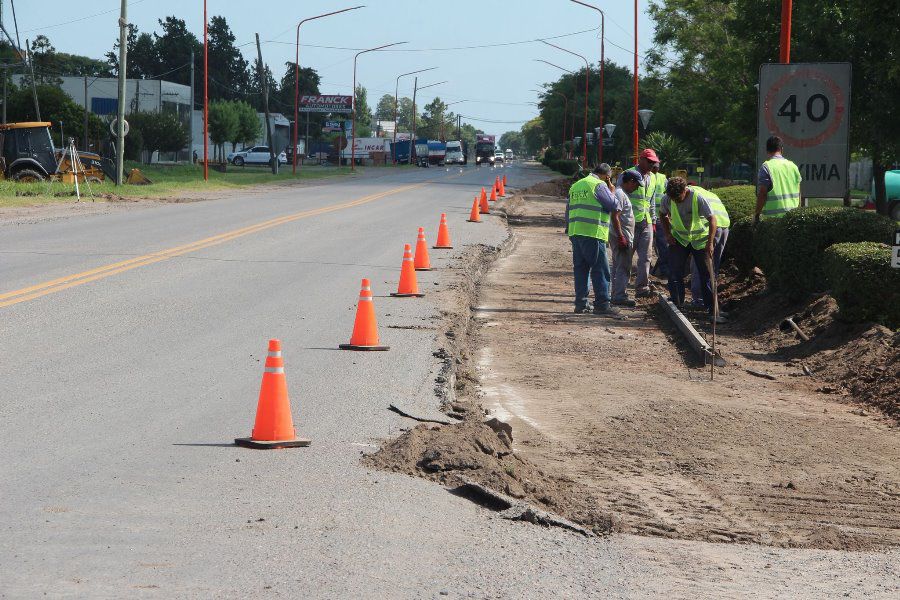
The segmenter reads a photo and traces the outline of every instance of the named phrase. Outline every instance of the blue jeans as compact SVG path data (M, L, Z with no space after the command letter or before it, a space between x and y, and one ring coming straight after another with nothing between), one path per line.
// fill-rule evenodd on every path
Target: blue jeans
M720 266L722 258L727 241L729 232L729 228L717 228L714 243L713 263L714 275L718 276ZM692 261L692 277L691 288L692 302L699 303L702 294L701 283L702 279L695 261Z
M573 254L573 265L575 296L575 309L586 308L589 296L588 281L589 277L594 290L596 308L607 308L610 302L609 289L610 274L607 253L606 243L598 239L584 236L570 236Z
M662 226L660 225L657 229L657 235L654 236L654 240L657 254L657 261L655 267L655 274L661 278L667 278L669 273L668 266L668 243L662 231Z
M689 257L693 257L693 262L697 265L703 301L706 307L712 307L713 301L711 283L706 263L706 248L696 249L691 246L683 246L677 242L668 246L669 260L669 276L668 285L671 301L679 306L683 304L685 296L685 288L684 279L687 261Z

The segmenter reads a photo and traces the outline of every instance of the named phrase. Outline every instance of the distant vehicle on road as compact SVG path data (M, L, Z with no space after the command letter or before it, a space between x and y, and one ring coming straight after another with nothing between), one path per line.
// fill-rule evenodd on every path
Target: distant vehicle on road
M514 154L512 150L513 149L506 149L505 152L505 160L510 161L514 159Z
M459 164L463 165L467 162L465 154L463 150L463 146L462 142L457 140L458 141L448 141L446 144L446 151L445 164Z
M270 160L269 146L256 146L251 148L242 150L238 152L231 153L227 156L227 160L236 166L242 166L245 164L268 164ZM287 155L283 150L280 154L276 155L280 164L287 164Z
M504 161L504 154L502 150L498 149L497 149L494 154L494 164L503 163Z
M476 166L489 165L493 166L495 161L495 136L486 134L476 134L476 143L475 154Z

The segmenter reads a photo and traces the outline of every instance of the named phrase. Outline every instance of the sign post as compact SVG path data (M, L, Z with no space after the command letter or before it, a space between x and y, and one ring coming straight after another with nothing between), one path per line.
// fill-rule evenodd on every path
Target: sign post
M894 239L894 243L892 247L891 262L891 266L896 269L900 269L900 230L895 230Z
M758 159L760 166L767 158L765 143L770 136L777 135L784 141L784 156L796 163L802 176L801 193L804 198L815 197L844 198L849 192L849 147L848 143L851 63L794 63L790 64L763 64L760 69L758 127Z

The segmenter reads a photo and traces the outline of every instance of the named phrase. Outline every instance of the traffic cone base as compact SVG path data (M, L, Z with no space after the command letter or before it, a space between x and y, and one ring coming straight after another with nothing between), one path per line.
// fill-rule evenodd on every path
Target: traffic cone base
M440 246L436 245L431 247L433 248L431 249L451 249L455 248L451 245L447 246Z
M235 438L235 444L239 446L257 449L273 449L299 447L307 447L311 445L311 440L303 438L295 438L294 440L280 441L258 441L251 438Z
M258 449L271 449L309 446L312 440L297 437L294 429L285 375L280 340L274 339L269 341L268 353L261 385L255 421L251 436L247 438L235 438L235 445Z
M388 351L390 346L380 345L377 330L377 324L373 305L371 286L368 279L363 279L359 299L353 333L349 344L340 344L338 349L345 350L368 351Z

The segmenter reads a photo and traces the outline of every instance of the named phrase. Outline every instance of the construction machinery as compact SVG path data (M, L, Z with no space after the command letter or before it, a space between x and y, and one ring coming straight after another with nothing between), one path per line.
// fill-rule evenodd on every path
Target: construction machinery
M101 182L105 179L100 156L94 153L77 151L73 152L74 144L70 144L69 148L59 150L55 149L50 134L51 122L19 122L15 123L0 124L0 178L19 182L60 181L68 183L89 181L93 183Z

